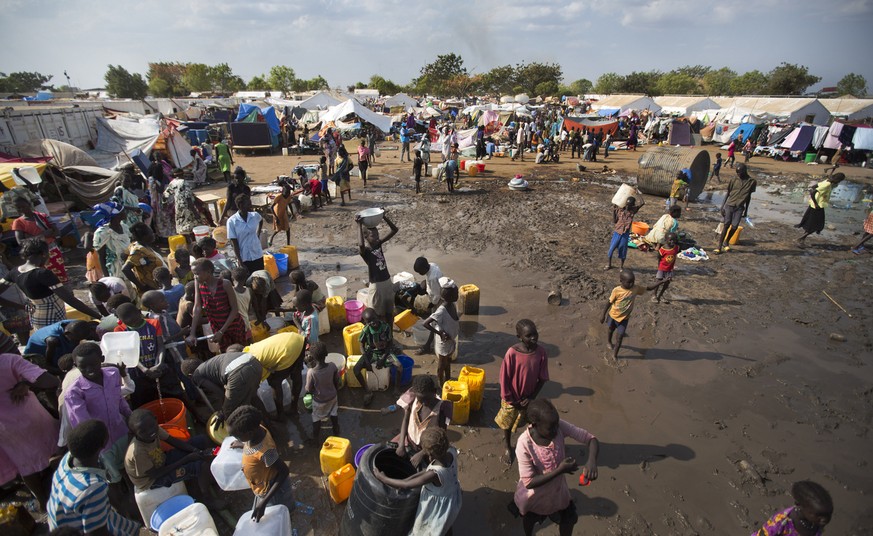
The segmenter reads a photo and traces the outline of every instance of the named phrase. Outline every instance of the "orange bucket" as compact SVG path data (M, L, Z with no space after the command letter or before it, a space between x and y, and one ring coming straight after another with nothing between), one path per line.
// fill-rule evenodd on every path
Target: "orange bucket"
M187 427L187 418L185 405L181 400L173 398L166 398L145 403L140 407L151 412L156 416L159 426L169 433L170 436L185 442L190 439L190 433ZM161 442L161 449L168 452L172 447L165 442Z
M641 236L645 236L649 232L650 228L648 224L641 222L633 221L631 228L631 232Z

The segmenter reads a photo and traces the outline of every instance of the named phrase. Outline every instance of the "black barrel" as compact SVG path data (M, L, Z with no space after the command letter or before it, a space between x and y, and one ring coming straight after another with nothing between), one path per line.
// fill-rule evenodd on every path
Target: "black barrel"
M375 478L373 471L374 466L391 478L404 479L416 473L415 469L408 460L398 457L394 449L382 444L371 447L365 451L358 468L351 494L341 521L340 532L342 536L407 536L413 527L419 500L419 489L409 490L396 489L385 485Z
M673 183L679 171L686 168L690 169L692 173L692 180L688 190L689 198L694 201L703 190L709 177L710 157L708 152L699 148L679 147L668 147L656 146L648 149L638 160L640 166L637 183L639 190L646 194L668 197Z

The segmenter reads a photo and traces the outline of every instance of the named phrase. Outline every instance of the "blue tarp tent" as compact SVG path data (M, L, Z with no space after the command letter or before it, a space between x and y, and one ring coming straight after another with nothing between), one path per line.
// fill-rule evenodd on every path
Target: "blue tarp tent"
M249 120L251 122L250 116L255 113L262 117L270 129L273 147L277 147L279 138L280 128L280 123L275 110L272 106L260 108L252 104L240 104L236 120L238 122Z
M731 135L730 140L736 140L739 134L742 134L744 142L750 138L748 137L752 134L756 127L756 125L752 123L742 123Z
M599 116L604 117L612 116L617 114L620 110L620 108L602 108L597 112Z

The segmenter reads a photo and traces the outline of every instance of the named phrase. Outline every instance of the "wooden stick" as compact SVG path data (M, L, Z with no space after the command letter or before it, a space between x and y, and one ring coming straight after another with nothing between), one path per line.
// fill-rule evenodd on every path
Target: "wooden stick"
M853 318L852 314L850 313L827 293L826 291L822 290L822 293L833 303L841 310L848 315L849 318Z

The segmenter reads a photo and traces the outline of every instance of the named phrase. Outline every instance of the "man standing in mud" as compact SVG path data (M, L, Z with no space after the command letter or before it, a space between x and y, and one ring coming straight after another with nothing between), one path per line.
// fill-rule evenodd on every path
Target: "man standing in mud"
M756 191L757 182L749 176L745 163L736 164L736 176L730 180L721 209L723 217L723 227L717 248L712 252L717 255L730 250L730 240L737 233L741 219L747 216L752 193Z

